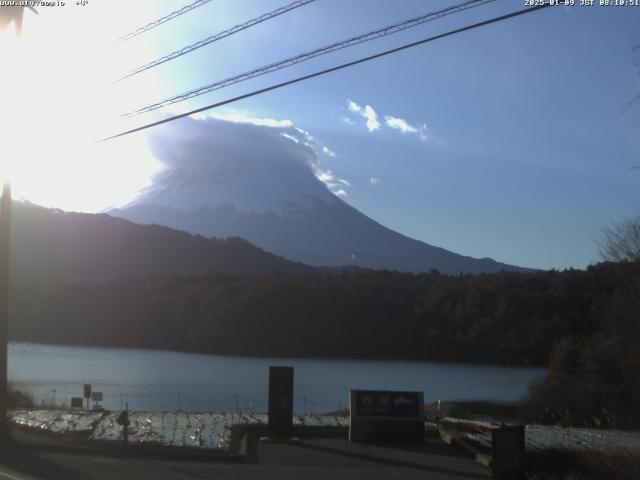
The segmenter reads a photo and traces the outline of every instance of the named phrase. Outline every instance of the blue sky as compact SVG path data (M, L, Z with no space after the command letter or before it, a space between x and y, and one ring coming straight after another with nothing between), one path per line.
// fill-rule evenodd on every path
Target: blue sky
M441 40L356 67L239 102L222 111L285 120L311 133L336 155L322 155L321 167L350 182L343 199L379 222L402 233L458 253L530 267L547 268L583 267L598 260L598 240L602 227L640 210L640 171L630 167L640 164L640 107L624 110L628 101L640 91L640 79L632 48L640 43L640 7L593 7L548 9ZM132 108L320 46L456 3L451 1L402 0L320 0L142 74L114 87ZM118 47L124 66L132 67L282 5L289 1L215 0L207 5ZM174 106L171 111L185 111L257 88L520 8L521 1L499 1L259 78ZM188 3L183 0L155 2L141 1L113 27L119 34ZM375 111L379 127L362 115L368 105L369 118Z

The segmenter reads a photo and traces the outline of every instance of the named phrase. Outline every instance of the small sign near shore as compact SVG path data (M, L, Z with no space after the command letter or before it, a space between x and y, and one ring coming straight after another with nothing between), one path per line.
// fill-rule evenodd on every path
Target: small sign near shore
M349 440L355 442L384 442L388 441L403 442L422 442L424 437L424 397L422 392L359 390L350 390L350 409Z

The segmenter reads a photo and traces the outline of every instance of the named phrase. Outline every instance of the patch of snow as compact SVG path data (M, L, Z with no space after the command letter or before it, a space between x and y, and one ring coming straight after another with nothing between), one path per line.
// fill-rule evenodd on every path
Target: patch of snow
M615 450L624 449L640 449L640 432L613 430L606 430L583 428L572 428L556 426L527 425L525 430L526 438L526 449L533 451L558 448L575 449ZM491 431L485 431L474 433L465 433L466 437L487 448L491 448Z
M36 410L34 411L22 410L10 412L9 419L19 425L31 428L39 429L57 433L89 433L100 420L104 413L97 412L74 411L62 410Z
M225 450L230 448L231 426L239 424L267 424L268 418L266 413L204 413L182 412L130 412L129 442L146 442L170 446L190 447ZM10 412L9 419L19 425L57 433L87 433L90 440L103 441L118 441L122 439L122 427L115 422L120 412L109 412L105 413L61 410L18 410ZM294 426L329 426L347 427L348 419L344 417L313 415L294 415Z

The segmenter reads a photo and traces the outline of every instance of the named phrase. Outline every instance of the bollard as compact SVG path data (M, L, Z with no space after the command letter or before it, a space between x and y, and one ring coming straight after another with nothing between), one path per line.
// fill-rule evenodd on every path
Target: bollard
M524 474L525 444L525 425L504 425L492 430L492 445L493 455L492 464L495 477L501 479L512 479L523 478Z

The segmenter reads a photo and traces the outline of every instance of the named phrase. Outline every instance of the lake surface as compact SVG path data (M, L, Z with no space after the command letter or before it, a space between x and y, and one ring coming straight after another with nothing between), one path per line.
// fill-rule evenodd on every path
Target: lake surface
M540 368L512 368L482 365L453 364L429 362L322 359L262 358L191 354L165 351L45 345L13 342L9 347L9 379L17 388L29 393L37 404L52 402L55 388L55 403L69 405L71 397L82 397L84 383L93 384L93 390L104 393L103 407L116 410L127 401L131 410L233 411L238 410L266 411L268 371L270 364L295 366L294 397L296 413L333 411L347 407L348 393L351 388L368 389L416 390L423 391L427 403L439 400L476 400L515 401L521 397L530 382L543 376L547 370Z

